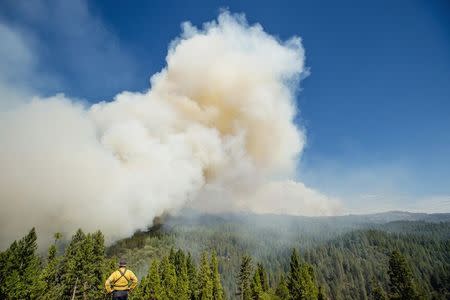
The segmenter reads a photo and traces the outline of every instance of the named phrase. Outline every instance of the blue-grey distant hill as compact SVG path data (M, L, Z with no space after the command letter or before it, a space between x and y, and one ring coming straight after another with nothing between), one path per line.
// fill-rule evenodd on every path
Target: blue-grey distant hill
M316 217L270 214L238 213L214 214L205 214L190 210L180 212L177 216L169 216L163 221L165 225L170 227L174 226L205 225L214 225L230 223L259 228L288 228L292 229L292 227L311 228L329 226L334 229L345 228L362 228L380 225L392 222L409 221L419 221L433 223L446 222L450 222L450 213L415 213L400 211L391 211L379 213L359 215L326 216Z

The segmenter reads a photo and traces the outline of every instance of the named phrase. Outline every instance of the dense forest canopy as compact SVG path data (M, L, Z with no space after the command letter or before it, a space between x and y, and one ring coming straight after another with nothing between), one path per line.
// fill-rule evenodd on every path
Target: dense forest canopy
M104 291L104 281L117 266L118 258L126 258L140 280L138 287L131 295L132 299L389 299L448 299L450 295L450 226L449 215L419 215L392 213L382 215L312 218L268 215L199 215L187 214L180 217L167 217L145 231L136 232L132 237L118 241L106 248L101 231L87 234L80 230L71 237L62 237L57 233L45 256L38 254L36 243L37 236L34 229L25 237L13 243L0 254L0 299L103 299L107 296Z

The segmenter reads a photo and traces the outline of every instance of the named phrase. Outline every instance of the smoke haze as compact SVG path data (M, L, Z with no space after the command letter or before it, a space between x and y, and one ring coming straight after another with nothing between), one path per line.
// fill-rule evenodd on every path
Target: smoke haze
M189 23L183 24L182 34L171 43L166 60L167 66L151 78L151 88L145 92L121 92L110 102L102 102L89 106L61 94L48 98L34 98L0 112L0 199L2 207L0 214L0 238L1 247L34 226L42 233L71 232L80 227L86 230L102 229L110 240L126 236L135 230L149 225L154 217L166 211L176 210L187 205L210 211L225 211L246 210L265 213L287 213L303 215L326 215L336 213L340 203L295 181L295 167L305 145L305 132L293 122L296 115L295 96L299 80L305 75L305 55L299 38L295 37L283 42L266 33L260 25L248 25L244 17L223 12L216 20L197 28Z

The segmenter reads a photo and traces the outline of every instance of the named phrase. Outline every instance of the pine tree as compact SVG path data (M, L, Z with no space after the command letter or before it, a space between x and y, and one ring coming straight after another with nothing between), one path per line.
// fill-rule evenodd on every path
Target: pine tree
M262 286L260 278L260 274L257 269L254 273L251 284L252 298L253 299L257 300L261 299L262 293L263 293Z
M19 248L18 244L13 243L10 248L10 252L8 256L7 264L8 266L6 269L8 270L6 275L4 281L2 288L4 288L6 296L6 299L21 299L25 293L29 295L29 290L23 283L21 279L21 275L20 275L23 271L19 273L19 264L14 261L20 261Z
M31 298L36 298L40 296L43 292L45 285L40 279L41 265L41 261L37 254L37 237L34 227L25 238L23 246L23 257L26 257L22 261L22 267L24 267L25 273L23 277L24 284L29 285L30 293Z
M406 260L402 254L399 251L395 250L390 254L389 264L389 268L388 272L390 280L389 282L390 292L390 299L399 299L403 300L410 299L416 299L418 298L413 281L412 273L407 264Z
M213 284L211 280L212 275L211 274L211 268L209 263L208 256L206 252L204 252L201 256L200 264L198 274L198 288L199 292L198 299L201 300L208 300L213 299Z
M374 278L373 278L371 282L371 292L370 290L371 299L376 300L387 300L387 296L385 292L379 282Z
M86 284L87 291L85 293L88 299L92 299L99 298L103 293L103 285L106 279L106 276L110 276L106 271L105 258L105 250L104 237L101 231L97 231L90 235L89 234L89 239L92 244L92 251L90 256L85 259L90 262L85 271L89 273L89 280Z
M177 280L175 267L170 261L168 256L166 256L161 260L160 271L161 283L163 294L163 298L166 299L173 300L177 299Z
M184 254L181 250L179 250L176 255L176 259L177 279L177 289L178 299L183 300L189 300L190 296L190 287L188 274L185 255Z
M79 295L79 292L81 288L84 275L83 268L84 259L83 246L84 241L85 243L86 236L83 231L79 229L72 238L64 254L63 267L62 281L63 297L67 298L71 297L75 290L75 295Z
M62 297L62 292L60 283L61 279L60 277L61 261L61 257L57 257L57 244L58 240L62 237L60 233L55 233L54 237L55 239L54 243L49 247L47 259L47 264L43 270L41 274L41 279L45 286L45 295L42 295L41 299L58 299Z
M103 289L102 287L103 283L105 266L104 261L104 240L103 236L100 232L86 235L80 228L75 234L65 252L63 264L63 273L62 277L63 289L63 296L69 297L75 294L75 299L93 299L101 297Z
M259 272L259 276L261 281L262 290L266 293L269 289L269 283L267 273L262 263L258 263L257 266L257 272Z
M296 249L293 249L291 256L290 265L290 271L288 277L288 287L293 299L296 299L298 295L297 294L300 289L299 284L300 286L300 274L301 270L300 259Z
M147 299L151 299L149 295L149 287L150 289L148 282L148 273L146 277L145 275L140 281L139 284L134 290L131 294L128 299L131 300Z
M189 279L189 283L190 299L193 300L197 299L198 295L197 273L196 267L190 253L189 252L186 258L187 271Z
M288 287L292 300L317 299L318 291L317 287L315 283L313 268L306 264L301 264L299 256L295 248L291 255L289 278L288 276Z
M224 298L224 293L219 272L219 269L217 255L215 251L213 251L211 255L211 273L212 275L211 280L213 284L213 299L218 300L223 300Z
M161 282L159 274L159 268L158 261L154 260L152 264L148 275L148 285L150 289L149 294L148 292L149 299L156 300L162 300L163 298L163 294L161 288Z
M140 283L136 289L131 295L130 300L134 299L138 300L142 299L155 300L161 300L165 299L163 296L160 277L159 270L159 264L157 260L153 260L151 265L146 276L142 278Z
M7 250L2 256L2 269L0 281L1 285L0 287L1 291L0 294L4 295L6 299L36 299L43 291L45 285L40 276L40 259L36 254L37 246L36 242L37 238L34 227L27 235L17 242L13 242Z
M96 285L96 275L93 271L96 269L96 265L94 251L94 241L92 235L88 234L82 242L80 251L81 253L81 268L82 276L78 277L80 285L79 287L80 295L81 299L89 299L96 298L98 290L98 285Z
M279 298L281 300L286 300L290 299L289 290L284 276L282 275L280 279L279 283L276 290L276 294Z
M240 299L244 300L248 300L252 299L251 281L252 265L251 257L249 256L243 256L242 259L238 276L238 295L240 295Z
M186 257L184 253L180 248L178 251L174 252L173 256L173 261L176 271L177 277L181 272L182 267L186 262Z

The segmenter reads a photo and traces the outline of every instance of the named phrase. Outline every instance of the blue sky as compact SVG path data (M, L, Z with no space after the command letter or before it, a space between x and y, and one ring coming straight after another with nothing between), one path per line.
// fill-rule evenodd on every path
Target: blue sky
M111 99L116 93L125 90L137 91L148 89L150 76L164 67L169 42L180 33L180 23L189 19L195 26L214 19L223 7L237 13L244 13L250 23L260 23L268 33L285 40L294 35L301 36L306 53L306 63L312 74L303 81L297 99L300 110L299 125L306 128L308 143L298 167L298 177L307 184L327 194L343 199L347 206L357 211L365 211L398 208L437 211L450 209L450 3L446 1L206 1L136 1L131 4L125 1L55 2L44 1L22 2L8 0L0 2L0 25L21 37L24 54L20 64L1 63L0 67L10 68L6 81L12 84L25 87L43 95L51 95L60 92L92 102Z

